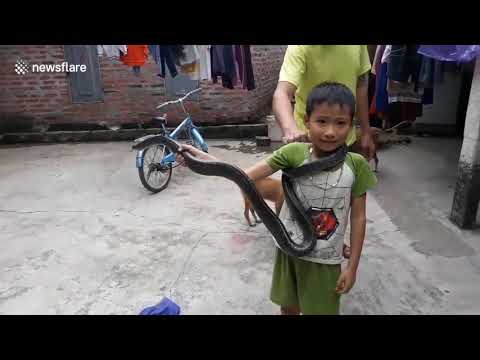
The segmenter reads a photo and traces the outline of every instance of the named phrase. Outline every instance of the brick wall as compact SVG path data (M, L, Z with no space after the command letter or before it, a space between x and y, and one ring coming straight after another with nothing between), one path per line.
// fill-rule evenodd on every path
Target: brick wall
M73 124L100 123L121 124L148 121L155 112L155 105L167 100L163 79L157 76L158 68L151 58L141 71L140 76L135 76L130 68L118 61L100 57L100 68L105 94L104 101L99 103L72 104L67 74L57 73L31 73L21 76L14 73L14 64L19 57L30 63L60 63L65 60L62 45L0 45L0 131L16 131L45 128L52 124ZM268 45L252 45L251 49L256 85L256 90L248 91L238 88L232 90L224 89L221 85L203 81L201 85L203 89L198 102L188 102L187 107L198 124L216 124L258 122L270 109L272 95L275 87L286 46ZM173 109L168 113L173 125L180 120L180 112Z

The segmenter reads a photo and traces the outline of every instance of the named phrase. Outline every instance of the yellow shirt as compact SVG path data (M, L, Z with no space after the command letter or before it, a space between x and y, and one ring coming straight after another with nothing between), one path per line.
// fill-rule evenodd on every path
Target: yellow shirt
M299 129L305 130L304 118L306 110L306 100L311 89L322 82L331 81L341 83L349 87L356 97L357 78L372 69L371 68L367 45L289 45L286 52L279 77L279 81L285 81L291 83L297 87L295 98L294 116ZM350 145L355 141L355 132L353 126L347 139L347 144Z

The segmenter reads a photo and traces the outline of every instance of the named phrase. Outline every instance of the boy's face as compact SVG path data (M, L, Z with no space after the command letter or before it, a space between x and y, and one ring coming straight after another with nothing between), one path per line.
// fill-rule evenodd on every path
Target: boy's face
M350 112L350 108L347 106L342 106L338 104L330 105L327 103L323 103L315 106L314 109L309 118L305 115L305 123L310 135L310 139L314 147L318 150L324 152L330 152L345 144L349 131L352 125L352 118Z

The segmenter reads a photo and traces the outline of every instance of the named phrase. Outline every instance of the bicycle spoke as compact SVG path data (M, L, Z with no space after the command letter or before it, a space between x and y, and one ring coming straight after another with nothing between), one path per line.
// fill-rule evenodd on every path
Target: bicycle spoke
M152 170L150 169L148 169L148 171L146 175L146 181L149 182L150 177L152 173Z
M164 174L160 171L157 171L157 180L158 178L157 182L159 185L162 184L164 178L165 178Z
M146 163L148 165L153 162L153 158L151 156L149 151L148 150L144 159L144 164Z
M155 153L154 151L152 161L155 161L155 156L159 148L159 146L155 146ZM162 156L160 159L164 158L163 157L163 153Z
M160 163L161 161L165 156L165 150L166 148L163 144L162 149L162 151L159 161Z

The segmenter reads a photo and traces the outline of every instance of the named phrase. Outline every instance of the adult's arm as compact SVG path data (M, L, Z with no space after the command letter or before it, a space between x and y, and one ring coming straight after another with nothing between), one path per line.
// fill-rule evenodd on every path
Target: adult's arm
M279 81L273 97L273 110L274 114L283 134L283 141L287 143L297 141L302 141L306 140L306 133L298 129L294 116L292 103L294 98L297 87L293 84L287 81Z
M276 120L282 130L284 142L290 142L306 140L305 132L299 130L294 117L294 113L292 105L297 89L304 80L304 76L306 69L306 56L304 47L300 45L289 45L286 51L280 72L278 85L273 97L273 101L272 105Z
M368 160L372 159L375 152L375 147L371 133L370 128L369 118L368 99L368 90L369 72L366 72L359 77L357 82L356 95L357 102L356 117L360 124L362 134L361 143L361 147L362 153Z

